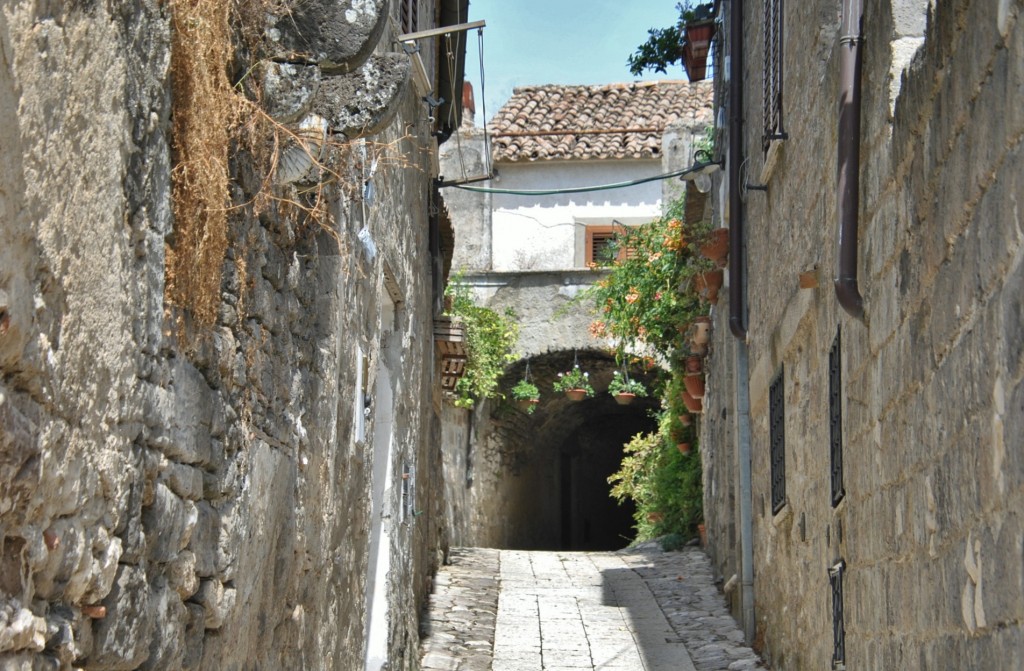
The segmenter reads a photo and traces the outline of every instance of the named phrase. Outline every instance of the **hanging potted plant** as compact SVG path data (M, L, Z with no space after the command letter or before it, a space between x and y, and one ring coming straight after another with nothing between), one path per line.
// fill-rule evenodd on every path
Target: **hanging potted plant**
M724 268L726 264L729 251L729 228L718 228L710 231L699 248L701 255L710 260L719 268Z
M702 396L700 397L695 397L691 395L685 386L681 391L682 399L686 407L691 414L702 414L703 410ZM703 383L703 376L700 377L701 383Z
M718 293L722 286L724 281L723 269L715 269L703 272L699 272L694 275L694 287L698 295L701 299L711 303L717 302L718 297Z
M519 409L528 414L532 414L539 403L539 388L526 377L518 382L511 390L512 397L514 398Z
M594 390L589 381L589 373L582 371L577 363L571 370L564 372L560 372L553 385L554 391L564 393L569 400L574 401L581 401L586 397L594 395Z
M688 373L684 377L684 386L689 395L695 399L702 399L705 393L705 379L703 373L692 374Z
M683 49L683 64L689 81L699 81L705 78L707 60L710 50L711 41L714 36L716 27L713 17L713 3L707 2L694 5L688 1L684 4L680 4L681 13L680 22L683 27L684 36Z
M626 375L621 374L619 371L614 371L608 390L618 404L623 405L629 405L637 397L647 397L647 391L644 385L638 380L632 380Z
M693 319L692 330L691 343L696 346L707 344L710 338L711 322L711 316L703 315Z

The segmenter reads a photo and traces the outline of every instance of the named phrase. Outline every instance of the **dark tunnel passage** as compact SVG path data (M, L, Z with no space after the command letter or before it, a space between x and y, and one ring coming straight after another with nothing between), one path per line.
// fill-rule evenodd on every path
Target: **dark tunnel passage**
M624 446L633 435L657 429L650 411L658 406L654 399L638 399L628 406L619 405L606 391L616 365L614 360L604 352L579 352L580 367L589 372L596 395L576 403L551 389L558 372L569 370L573 366L574 352L558 352L531 359L531 377L541 390L541 402L532 416L505 406L491 414L496 433L492 445L499 447L512 467L501 488L505 546L509 549L552 550L614 550L627 546L634 536L633 523L634 506L629 501L621 504L611 497L608 477L619 469ZM508 387L524 375L525 366L521 361L505 374ZM650 381L642 372L631 370L629 375Z

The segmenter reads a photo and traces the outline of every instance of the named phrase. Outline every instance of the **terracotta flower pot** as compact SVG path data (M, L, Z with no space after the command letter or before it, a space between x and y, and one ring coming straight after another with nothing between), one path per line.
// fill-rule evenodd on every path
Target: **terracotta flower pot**
M718 269L698 274L694 276L694 284L698 294L701 298L711 303L717 302L718 297L718 293L722 286L724 281L724 275L722 269Z
M695 345L702 345L707 343L710 339L711 319L709 316L702 316L696 318L693 323L693 334L690 341Z
M700 538L701 546L703 547L707 547L707 536L706 529L705 525L701 523L697 525L698 533Z
M632 403L636 398L636 394L630 393L619 393L612 396L619 405L628 405Z
M704 376L701 374L691 375L689 374L684 377L684 384L687 392L695 399L702 399L705 393L705 383Z
M696 344L691 341L690 345L690 349L693 354L699 356L706 356L708 349L708 344L706 343Z
M687 413L679 415L679 419L682 426L686 427L692 425L692 416Z
M689 25L685 27L686 38L683 44L683 65L689 81L701 81L706 75L706 65L710 47L710 43L715 31L715 25L712 20Z
M703 362L701 357L696 355L690 355L685 360L685 371L686 375L695 375L703 372Z
M725 228L713 229L705 242L700 248L700 254L714 262L719 268L723 268L726 264L729 251L729 229Z
M680 453L684 455L690 454L691 450L691 444L687 442L682 442L677 444L677 448Z
M539 399L520 399L515 403L519 409L524 412L529 412L530 408L539 404Z
M585 399L587 395L586 389L571 389L564 392L567 398L571 401L577 402Z
M690 413L695 414L701 414L703 410L702 398L695 398L684 388L682 395L683 401Z

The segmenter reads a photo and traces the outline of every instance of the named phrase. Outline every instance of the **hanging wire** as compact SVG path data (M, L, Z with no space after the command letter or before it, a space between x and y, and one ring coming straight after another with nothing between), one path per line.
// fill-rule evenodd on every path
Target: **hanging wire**
M601 185L563 188L559 189L533 190L500 189L485 187L476 187L456 184L445 185L473 192L509 195L534 196L553 195L589 192L625 188L642 184L678 177L696 171L692 167L686 169L628 181Z
M451 116L456 108L456 104L461 102L461 95L457 100L455 97L455 58L451 41L451 33L445 34L445 41L447 49L446 58L451 88L450 92L452 103L449 107L449 123L451 123ZM462 149L461 140L461 129L456 128L454 132L455 140L457 147L457 155L459 160L461 171L461 176L464 180L468 177L464 159L465 153Z
M485 76L484 61L483 28L478 29L478 46L480 78L482 127L484 132L484 146L485 174L492 175L491 152L491 148L490 137L487 125Z

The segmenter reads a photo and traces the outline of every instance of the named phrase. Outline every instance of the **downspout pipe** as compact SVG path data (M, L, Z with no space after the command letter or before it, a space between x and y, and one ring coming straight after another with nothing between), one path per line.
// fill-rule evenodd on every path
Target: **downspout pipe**
M745 224L741 190L740 167L742 162L743 134L743 0L731 0L729 18L729 139L727 159L728 164L730 249L729 266L730 289L729 304L729 327L735 338L736 354L735 379L737 448L739 464L741 600L743 630L746 641L752 643L756 634L753 579L752 479L749 380L749 359L746 322L746 285Z
M740 168L742 161L743 94L742 80L743 72L743 4L742 0L731 0L729 47L730 54L729 75L729 138L727 156L729 195L729 235L731 252L729 256L729 327L734 337L745 341L747 334L745 316L745 294L746 282L744 262L744 244L745 232L741 197Z
M839 220L838 231L837 275L834 282L836 296L843 309L855 318L863 320L864 314L863 300L858 285L858 223L861 124L861 91L863 0L843 0L839 59L840 65L840 85L837 160L837 204Z

